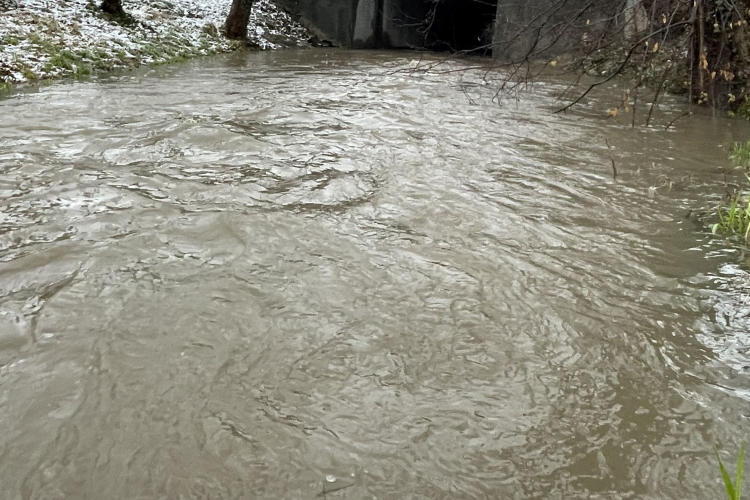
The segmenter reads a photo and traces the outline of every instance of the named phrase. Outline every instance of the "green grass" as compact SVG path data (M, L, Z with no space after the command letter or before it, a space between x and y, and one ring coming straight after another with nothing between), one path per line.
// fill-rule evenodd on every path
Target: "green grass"
M728 237L743 237L745 244L750 244L750 187L736 189L735 195L730 195L728 205L722 204L714 211L719 221L712 225L712 233ZM736 167L750 170L750 140L746 143L737 143L729 157ZM750 183L750 177L746 171L745 177Z
M750 243L750 196L746 193L738 192L731 200L728 206L721 206L715 211L719 221L712 226L712 233L727 236L740 236L744 239L746 243Z
M38 79L38 75L32 70L29 68L25 67L21 69L21 72L24 78L29 81L35 81Z
M50 73L56 69L63 69L75 78L82 78L88 76L92 73L92 69L108 70L112 66L108 64L99 64L102 62L94 53L87 49L85 49L75 52L66 49L53 54L49 61L45 64L43 69L45 73Z
M33 32L28 35L27 40L32 44L36 46L43 51L49 54L53 54L59 51L59 47L54 43L48 39L43 38L36 33Z
M84 78L94 73L107 73L136 68L146 63L153 66L178 63L211 53L222 52L227 49L213 46L210 35L206 35L198 41L199 46L194 46L195 41L181 34L178 30L174 29L158 40L150 40L130 53L121 40L114 40L115 46L106 50L101 46L84 47L75 49L63 47L62 41L49 35L47 29L52 30L57 27L36 23L37 30L22 36L20 42L14 37L0 38L0 51L4 45L27 42L38 51L47 55L48 59L38 71L20 61L16 61L17 70L30 82L41 84L43 78L58 78L63 77ZM238 42L227 48L230 50L242 48L242 42ZM95 6L99 0L92 1L90 6Z
M75 65L81 60L74 54L68 50L63 50L53 55L49 62L50 66L61 68L70 71L74 70Z
M750 168L750 141L744 143L737 143L735 144L732 152L729 157L737 167Z
M0 95L8 93L11 91L12 85L10 82L0 82Z
M178 39L170 38L162 41L158 44L149 44L145 45L138 50L141 56L152 58L152 64L156 66L164 64L170 64L183 62L191 58L200 55L198 49L189 48L185 49L181 47L190 47L187 43L180 44Z
M155 60L163 58L165 55L165 50L161 46L154 44L148 44L140 48L139 52L144 56L150 56Z
M77 52L76 55L79 59L86 59L92 61L97 58L96 57L96 56L91 50L87 49L82 49Z
M98 72L106 72L114 70L114 63L105 59L99 58L94 60L93 69Z
M78 63L73 71L73 76L78 79L85 78L91 74L91 70L90 66L84 63Z
M720 471L724 485L728 500L741 500L742 484L744 464L744 443L740 448L737 460L736 469L736 477L734 482L733 482L729 473L724 465L717 450L716 455L719 465Z

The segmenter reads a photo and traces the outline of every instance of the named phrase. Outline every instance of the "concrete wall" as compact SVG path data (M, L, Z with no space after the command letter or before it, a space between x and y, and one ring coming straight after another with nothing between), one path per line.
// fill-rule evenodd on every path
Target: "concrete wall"
M420 48L424 46L425 40L424 35L420 33L415 25L420 20L424 20L428 12L428 8L423 1L407 0L383 0L383 41L389 48Z
M521 61L527 56L534 58L553 57L557 54L566 52L577 46L589 35L594 34L596 20L609 19L622 15L619 2L582 0L567 0L564 4L554 0L498 0L493 39L493 57L513 61ZM574 19L578 26L574 29L567 29L568 24ZM628 4L633 4L640 7L641 0L628 0ZM631 19L639 12L633 7ZM590 28L586 24L586 20L592 21Z
M382 33L382 10L381 6L382 0L358 0L351 46L354 48L378 48L383 46Z
M353 34L359 0L275 0L278 5L286 10L297 20L319 38L328 40L345 47L352 47Z
M435 0L275 0L318 37L348 48L434 48L439 50L451 47L456 40L447 40L449 30L461 29L475 17L469 0L439 0L437 12L446 17L434 20L430 33L424 34L425 22L431 9L435 7ZM545 55L564 50L576 41L572 38L586 36L583 29L570 30L560 38L554 27L574 16L592 0L567 0L563 4L556 0L497 0L493 39L493 56L508 59L521 59L532 50L538 58L540 50L555 41L553 48L543 51ZM598 0L597 4L614 6L618 3ZM596 16L598 7L586 14ZM484 38L472 32L473 38ZM627 0L638 3L642 0Z
M420 47L423 41L422 37L412 25L416 19L424 18L427 11L423 0L276 0L276 3L286 10L319 38L331 41L338 45L349 48L397 48Z

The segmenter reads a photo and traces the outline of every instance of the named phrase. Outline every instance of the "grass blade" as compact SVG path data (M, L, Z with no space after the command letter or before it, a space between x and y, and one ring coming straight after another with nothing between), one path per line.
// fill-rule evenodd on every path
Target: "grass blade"
M716 451L716 456L718 460L720 470L727 494L729 500L738 500L732 480L720 457L718 451Z
M743 443L740 448L739 453L737 464L736 475L735 487L736 493L736 500L741 500L742 488L742 483L744 464L744 456L745 452Z

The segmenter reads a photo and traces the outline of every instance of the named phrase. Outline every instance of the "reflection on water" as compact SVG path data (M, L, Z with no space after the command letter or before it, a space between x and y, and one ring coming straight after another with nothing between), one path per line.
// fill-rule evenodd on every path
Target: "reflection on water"
M305 51L233 55L106 81L57 85L0 101L0 397L0 499L137 498L428 498L432 499L719 498L713 446L734 451L748 426L750 300L741 292L748 278L743 261L684 217L689 209L707 205L707 195L721 190L722 145L743 137L748 129L698 116L669 129L632 129L589 113L551 115L563 83L540 83L514 101L492 106L493 89L473 73L413 75L395 71L410 55ZM604 137L613 145L620 176L613 182Z

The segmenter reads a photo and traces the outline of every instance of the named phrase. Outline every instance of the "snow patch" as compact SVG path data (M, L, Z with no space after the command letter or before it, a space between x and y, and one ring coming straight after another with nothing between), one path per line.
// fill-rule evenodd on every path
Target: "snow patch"
M68 76L82 76L94 72L133 68L141 65L163 63L186 58L235 50L240 44L219 34L218 28L225 22L232 0L123 0L123 7L131 17L127 22L117 23L103 14L94 0L0 0L0 84L17 83ZM264 50L306 45L310 35L286 13L267 0L256 0L253 5L248 32L249 44Z

